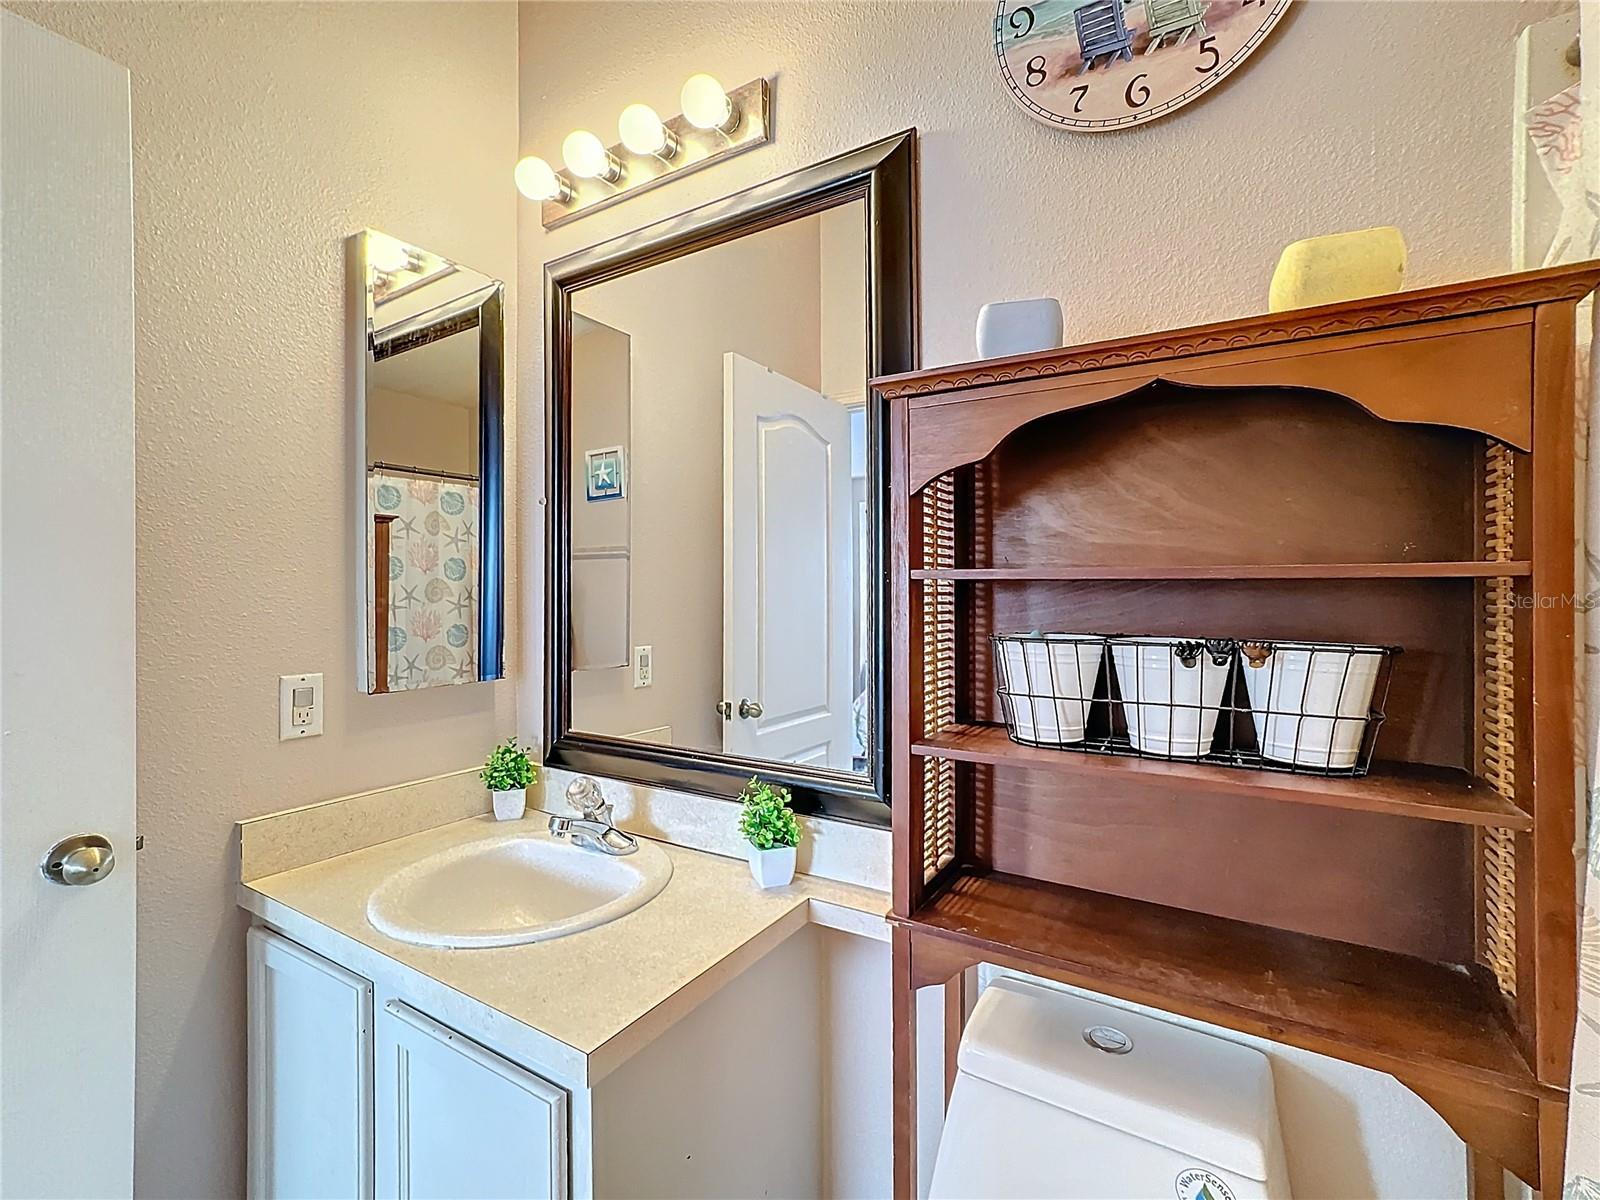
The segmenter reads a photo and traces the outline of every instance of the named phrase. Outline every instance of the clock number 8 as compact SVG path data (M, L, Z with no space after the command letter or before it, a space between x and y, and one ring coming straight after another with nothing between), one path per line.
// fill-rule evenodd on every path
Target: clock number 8
M1046 80L1045 59L1044 55L1036 55L1026 63L1026 84L1031 87L1037 87Z

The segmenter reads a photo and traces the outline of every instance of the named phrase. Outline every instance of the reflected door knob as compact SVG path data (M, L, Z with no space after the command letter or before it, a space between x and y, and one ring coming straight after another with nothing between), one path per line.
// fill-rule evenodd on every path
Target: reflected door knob
M84 834L65 839L53 846L41 863L41 871L51 882L71 886L81 886L95 883L111 873L115 864L114 852L110 842L100 835Z
M731 720L733 713L733 706L730 700L719 700L715 706L715 710L718 716L724 720Z
M763 712L763 708L760 702L746 699L741 699L739 706L739 714L741 718L748 719L759 718Z

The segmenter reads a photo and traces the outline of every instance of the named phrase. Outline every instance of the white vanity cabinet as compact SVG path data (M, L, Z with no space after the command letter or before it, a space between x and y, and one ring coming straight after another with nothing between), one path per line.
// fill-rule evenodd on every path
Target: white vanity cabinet
M275 933L258 927L248 930L248 1047L249 1195L253 1198L333 1196L372 1197L373 1075L373 985L369 981Z
M472 1197L478 1200L561 1200L566 1197L567 1098L565 1091L396 1000L389 1000L377 1017L377 1130L376 1149L378 1195L384 1197Z
M312 1197L471 1197L475 1200L565 1200L568 1195L568 1096L562 1089L396 999L376 996L372 982L270 930L255 926L248 933L249 1023L249 1194L252 1200L300 1200Z

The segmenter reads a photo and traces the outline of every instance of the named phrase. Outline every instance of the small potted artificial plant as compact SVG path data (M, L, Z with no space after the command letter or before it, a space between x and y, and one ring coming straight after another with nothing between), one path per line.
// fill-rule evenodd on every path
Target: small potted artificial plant
M797 818L791 809L789 789L752 777L741 793L742 809L739 826L740 832L749 842L748 859L753 877L762 888L782 887L790 883L795 872L796 852L801 833Z
M526 788L536 780L536 769L530 759L527 750L518 746L513 738L492 750L479 776L492 792L494 814L497 820L503 821L520 819L524 814L526 806Z

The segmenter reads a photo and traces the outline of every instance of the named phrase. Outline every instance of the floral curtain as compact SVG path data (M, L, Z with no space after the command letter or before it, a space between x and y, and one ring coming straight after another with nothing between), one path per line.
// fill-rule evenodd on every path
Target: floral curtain
M389 564L388 691L408 690L477 680L479 547L477 483L438 479L372 470L368 476L368 513L391 516ZM369 692L376 683L375 608L370 598L367 619ZM375 539L368 533L368 579L372 578Z

